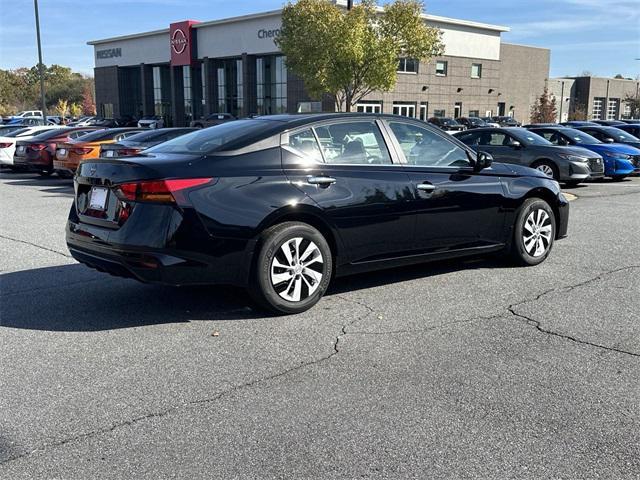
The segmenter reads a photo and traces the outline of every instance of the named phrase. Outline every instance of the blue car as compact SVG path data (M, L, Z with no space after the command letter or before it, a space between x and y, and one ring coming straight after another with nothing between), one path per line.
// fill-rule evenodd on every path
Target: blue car
M628 176L640 173L640 149L628 145L616 143L605 143L586 133L576 129L560 126L555 127L534 127L528 128L533 132L545 138L553 144L563 146L579 146L600 154L603 158L605 165L605 175L619 181Z

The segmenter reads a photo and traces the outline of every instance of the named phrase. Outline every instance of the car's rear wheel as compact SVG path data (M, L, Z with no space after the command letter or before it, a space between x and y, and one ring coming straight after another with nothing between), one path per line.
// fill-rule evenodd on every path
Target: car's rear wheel
M332 276L333 266L331 250L324 236L316 229L308 224L296 222L286 222L267 229L262 236L249 291L252 297L259 304L272 312L290 314L302 312L310 308L318 302L325 292Z
M512 257L520 265L536 265L541 263L548 257L553 245L556 233L556 221L553 211L547 202L539 198L529 198L523 204L518 213L515 224L512 248Z
M559 171L557 166L553 162L546 160L541 160L536 162L532 165L532 169L533 168L540 171L549 177L557 181L559 180Z

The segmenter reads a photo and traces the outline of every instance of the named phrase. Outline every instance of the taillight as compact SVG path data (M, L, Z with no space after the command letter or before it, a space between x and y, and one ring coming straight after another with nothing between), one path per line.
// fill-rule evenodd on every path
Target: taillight
M131 156L135 155L141 151L141 149L124 149L118 151L118 154L122 156Z
M75 148L71 150L71 151L77 155L85 155L91 152L92 152L93 148L85 147L83 148Z
M28 145L28 148L34 151L41 151L45 149L47 145L43 144L30 144L32 145Z
M210 178L194 178L192 179L178 179L158 180L128 183L118 185L115 191L117 196L122 200L126 201L186 204L186 198L183 191L212 182Z
M0 148L7 148L11 146L13 144L11 143L0 143Z

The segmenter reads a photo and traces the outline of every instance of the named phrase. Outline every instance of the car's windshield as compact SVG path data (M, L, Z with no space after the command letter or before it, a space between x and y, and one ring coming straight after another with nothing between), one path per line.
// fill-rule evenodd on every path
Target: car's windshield
M469 117L469 119L468 120L471 125L478 126L484 126L486 125L485 121L480 118L474 117Z
M446 118L440 118L440 122L442 125L453 126L459 125L459 123L452 118L448 118L444 117Z
M573 140L575 143L589 145L603 143L591 135L576 129L571 128L561 129L561 133Z
M243 138L248 137L265 132L273 127L273 122L255 119L247 119L224 123L213 127L190 133L162 143L156 146L150 148L145 152L152 153L176 153L197 154L208 153L221 150L226 146L234 148L234 143Z
M88 142L106 140L113 138L117 135L124 132L128 131L128 129L100 129L102 130L93 131L81 136L77 140L84 142Z
M639 139L624 131L615 127L603 127L600 129L606 131L606 133L620 142L632 142L636 143L640 141Z
M62 128L52 128L41 133L37 133L33 138L34 141L42 141L47 140L51 138L69 133L74 130Z
M546 146L553 144L541 136L526 129L522 128L514 128L509 131L515 134L515 135L520 141L526 145L535 145Z
M22 134L27 133L32 129L28 128L19 128L21 129L14 130L7 133L0 135L2 136L10 138L14 138Z

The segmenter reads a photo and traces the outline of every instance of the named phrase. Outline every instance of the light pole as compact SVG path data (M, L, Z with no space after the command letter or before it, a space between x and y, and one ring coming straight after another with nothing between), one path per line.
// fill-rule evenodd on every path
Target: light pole
M39 19L38 0L34 0L35 17L36 27L37 40L38 54L38 61L39 59L38 67L40 83L41 109L42 111L44 124L46 125L47 121L46 122L47 117L45 96L44 77L42 57L41 43L40 34Z

